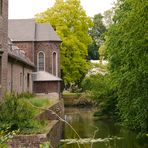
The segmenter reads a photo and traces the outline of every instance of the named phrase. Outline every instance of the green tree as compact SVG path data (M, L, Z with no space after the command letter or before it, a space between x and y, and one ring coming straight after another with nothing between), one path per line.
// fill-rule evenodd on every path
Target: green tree
M40 22L46 22L51 24L54 28L62 40L61 49L61 67L63 75L64 76L62 76L66 85L75 84L79 84L82 79L87 71L88 67L88 62L87 64L86 58L88 54L87 49L91 41L91 37L88 34L88 30L93 24L91 20L86 14L81 5L79 0L65 0L67 1L60 0L56 0L56 1L53 7L48 9L44 12L37 15L36 16L37 21Z
M115 24L111 26L108 33L107 44L108 55L110 66L110 72L112 76L114 83L114 87L117 88L118 101L117 106L119 110L119 114L123 123L129 127L133 129L137 129L142 132L148 131L148 72L148 31L147 33L148 27L148 20L147 22L148 16L148 0L118 0L117 8L116 9L114 19Z
M90 29L89 33L93 40L93 41L89 46L88 51L90 59L99 59L99 55L98 50L101 45L103 42L103 37L101 36L106 30L106 28L103 23L103 16L99 13L100 14L96 14L93 19L94 26Z
M104 12L103 15L103 20L106 27L107 28L108 28L113 24L113 20L114 10L113 8L111 9L110 9Z
M106 45L104 44L100 46L99 50L100 58L100 59L101 64L103 60L104 60L106 56Z

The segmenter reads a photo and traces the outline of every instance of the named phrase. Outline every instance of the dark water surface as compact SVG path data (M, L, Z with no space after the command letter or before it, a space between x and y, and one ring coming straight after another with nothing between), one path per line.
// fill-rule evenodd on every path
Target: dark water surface
M67 144L64 142L62 142L60 147L63 148L79 148L77 147L86 148L92 148L90 147L97 148L148 148L145 143L146 142L141 142L136 139L136 134L123 128L118 125L116 125L113 121L109 120L99 120L94 117L93 116L94 110L85 108L65 108L65 118L74 128L78 133L82 139L85 138L91 138L95 139L102 138L102 139L112 137L120 137L123 139L117 139L109 140L102 142L93 143L93 145L89 144L81 145L79 147L77 143L73 144ZM65 125L64 135L64 139L76 139L77 137L76 135L68 125ZM94 136L95 133L95 137Z

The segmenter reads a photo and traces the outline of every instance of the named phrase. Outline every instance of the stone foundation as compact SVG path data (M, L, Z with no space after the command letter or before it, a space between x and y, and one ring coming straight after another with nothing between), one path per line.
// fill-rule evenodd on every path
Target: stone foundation
M40 120L59 120L58 116L62 118L64 118L64 106L62 98L60 101L49 108L49 110L46 110L37 116L36 118Z
M59 120L58 119L57 115L60 116L62 119L64 116L64 111L63 100L60 100L60 101L49 108L49 110L53 110L51 111L47 111L47 110L43 112L35 118L42 120L49 120L49 127L47 132L43 134L39 134L23 135L19 135L15 136L12 140L10 140L8 144L10 148L39 148L41 143L49 141L52 147L55 148L57 147L60 141L62 135L63 127L63 122ZM54 112L58 115L53 114L53 113Z

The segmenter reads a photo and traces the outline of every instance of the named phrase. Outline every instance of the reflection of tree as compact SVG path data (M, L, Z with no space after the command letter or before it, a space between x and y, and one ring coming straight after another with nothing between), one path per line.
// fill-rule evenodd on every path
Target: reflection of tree
M71 115L69 111L68 112L67 116L66 114L66 119L76 130L80 136L80 137L84 138L89 137L87 138L92 137L93 137L93 134L96 129L94 128L93 124L94 124L92 111L84 109L72 109ZM65 133L66 137L64 138L73 138L77 136L73 133L73 132L69 127L65 125Z
M94 120L97 119L93 117L93 111L90 109L76 109L70 108L67 110L66 108L66 119L74 128L77 131L81 138L93 138L94 133L97 127L99 130L96 134L95 138L102 138L102 139L116 136L119 137L123 137L123 139L121 140L111 140L111 141L107 143L103 142L99 143L95 143L93 144L93 148L109 148L107 147L114 148L143 148L145 147L141 147L136 140L136 136L133 132L129 132L129 131L124 129L118 125L118 126L111 120L107 119ZM65 125L65 139L68 139L73 138L71 139L77 138L76 134L68 127L70 126ZM61 147L63 148L75 148L79 147L75 144L70 144L72 145L67 145ZM89 147L90 148L90 144Z

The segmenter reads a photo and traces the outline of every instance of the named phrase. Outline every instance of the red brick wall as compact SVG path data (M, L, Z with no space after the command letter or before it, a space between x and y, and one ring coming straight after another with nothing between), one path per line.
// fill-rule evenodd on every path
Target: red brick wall
M35 42L35 65L37 65L37 56L40 51L44 52L45 54L45 71L48 71L46 72L52 73L52 56L53 52L56 52L57 54L57 59L58 59L57 63L58 67L57 66L58 71L58 75L59 77L61 76L60 73L60 50L59 48L60 42Z
M9 59L8 67L7 82L7 91L10 92L14 92L19 93L19 94L24 92L28 92L32 93L32 69L27 66L23 64L20 64L20 63ZM27 87L27 76L29 73L29 84Z
M26 57L27 55L30 59L30 60L34 62L36 67L35 71L37 71L37 56L40 51L44 52L45 54L45 71L50 72L48 73L52 73L52 56L53 52L56 52L57 54L57 65L58 73L58 77L61 77L60 68L60 44L62 43L58 42L49 42L45 41L35 42L30 42L14 41L16 42L12 42L21 49L25 51L26 53Z
M40 82L36 81L35 83L34 81L33 88L33 92L36 93L50 93L55 92L59 93L60 91L60 82L55 82L57 81L53 82L55 81L51 82L41 81Z
M8 0L3 0L2 3L3 1L2 7L3 5L2 10L2 16L0 16L0 42L1 50L3 50L4 51L2 57L1 66L0 64L1 68L1 75L0 82L1 86L0 91L0 98L2 98L4 94L7 90L7 65L8 53L8 49L7 51L8 47L7 41L8 39Z
M22 50L24 50L27 57L33 62L34 62L34 51L33 53L34 49L34 42L25 41L27 42L23 41L18 41L16 42L17 41L13 42L14 44Z

